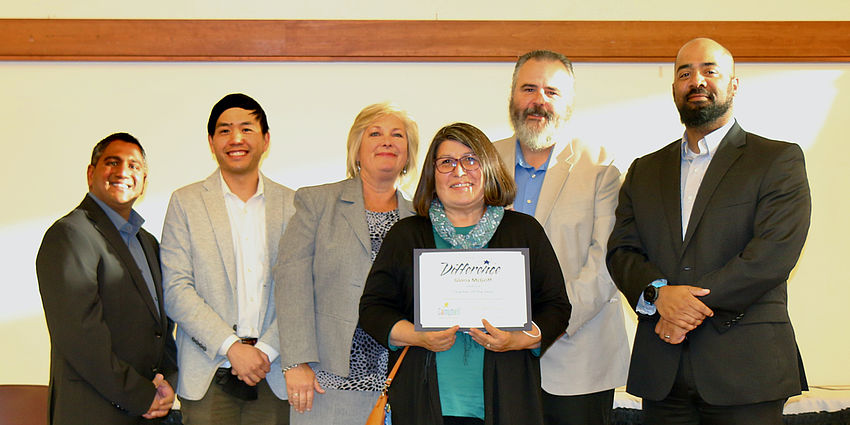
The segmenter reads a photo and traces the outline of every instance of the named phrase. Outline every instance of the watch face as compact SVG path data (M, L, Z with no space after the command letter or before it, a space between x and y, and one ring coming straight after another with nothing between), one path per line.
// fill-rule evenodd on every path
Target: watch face
M656 301L657 297L657 289L655 286L651 285L647 287L646 287L643 293L644 299L648 303L652 304Z

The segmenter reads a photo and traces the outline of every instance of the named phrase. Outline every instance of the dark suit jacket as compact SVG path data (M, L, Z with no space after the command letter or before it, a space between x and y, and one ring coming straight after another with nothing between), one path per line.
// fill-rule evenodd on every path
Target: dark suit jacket
M710 289L712 293L700 299L716 313L688 335L694 377L700 394L709 404L735 405L782 399L807 389L803 369L787 310L786 281L800 254L809 226L811 202L802 151L798 145L770 140L744 131L735 123L718 147L698 191L684 241L681 229L680 186L681 140L633 162L621 189L615 227L609 239L607 262L612 276L634 309L645 287L656 279L665 278L672 284L688 284ZM630 393L652 400L661 400L668 394L675 378L683 345L670 345L660 340L653 330L659 317L639 315L627 387Z
M138 236L148 261L158 294L159 305L155 305L143 277L130 252L114 225L96 202L87 196L77 208L51 226L46 233L36 259L37 275L51 342L49 417L51 424L132 424L144 422L139 416L148 410L156 394L152 381L156 373L170 374L176 371L176 348L172 335L172 324L167 320L164 311L157 240L142 228Z

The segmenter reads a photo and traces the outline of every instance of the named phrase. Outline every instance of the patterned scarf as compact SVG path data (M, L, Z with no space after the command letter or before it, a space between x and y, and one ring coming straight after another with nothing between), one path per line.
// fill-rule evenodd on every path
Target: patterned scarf
M458 234L446 215L445 210L442 204L438 199L434 199L429 209L429 214L432 224L438 235L449 243L453 249L475 249L484 247L490 240L501 221L504 215L504 207L491 206L487 206L485 213L472 230L466 235Z

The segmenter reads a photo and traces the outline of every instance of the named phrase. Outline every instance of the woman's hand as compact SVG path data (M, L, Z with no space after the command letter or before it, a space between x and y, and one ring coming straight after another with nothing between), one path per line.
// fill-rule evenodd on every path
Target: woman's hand
M456 325L451 328L441 331L424 331L416 332L421 340L417 345L434 352L440 352L448 350L455 343L457 331L460 327Z
M313 370L307 363L303 363L295 367L286 371L284 375L286 379L288 398L290 406L299 413L303 413L312 409L314 395L314 391L324 395L325 391L319 384Z
M390 344L397 346L419 346L434 352L446 351L454 344L459 326L454 326L451 328L441 331L416 331L413 324L409 321L405 320L399 320L393 327L390 333Z
M485 349L497 352L501 352L515 350L539 348L540 344L540 331L534 323L530 333L538 337L532 337L521 331L503 331L492 325L486 319L482 319L482 323L487 332L475 328L471 329L469 333L473 340L482 345Z

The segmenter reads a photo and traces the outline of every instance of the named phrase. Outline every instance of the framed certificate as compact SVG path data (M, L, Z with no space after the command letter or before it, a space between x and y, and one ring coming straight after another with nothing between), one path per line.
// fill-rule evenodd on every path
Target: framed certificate
M483 328L482 319L487 319L492 325L504 330L532 330L531 315L529 257L528 248L511 249L481 249L463 250L441 249L414 249L414 326L417 331L443 330L458 324L463 331L473 328Z

